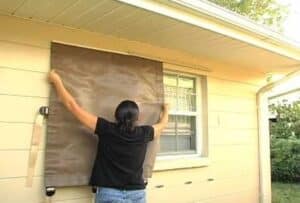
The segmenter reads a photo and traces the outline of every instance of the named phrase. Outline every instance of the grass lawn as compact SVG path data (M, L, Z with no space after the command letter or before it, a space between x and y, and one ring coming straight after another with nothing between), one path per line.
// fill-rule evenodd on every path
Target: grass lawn
M272 185L272 203L300 203L300 183L295 184L297 183L292 184L286 183L273 182Z

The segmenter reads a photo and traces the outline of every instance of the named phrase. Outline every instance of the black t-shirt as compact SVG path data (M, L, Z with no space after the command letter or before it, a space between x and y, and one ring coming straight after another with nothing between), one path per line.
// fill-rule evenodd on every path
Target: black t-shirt
M146 187L142 176L143 172L143 164L145 157L147 145L148 142L153 140L154 136L154 130L152 126L137 126L131 134L124 134L119 131L116 123L110 122L103 118L99 117L97 121L95 132L99 137L97 153L92 173L89 184L95 186L109 187L128 190L143 189Z

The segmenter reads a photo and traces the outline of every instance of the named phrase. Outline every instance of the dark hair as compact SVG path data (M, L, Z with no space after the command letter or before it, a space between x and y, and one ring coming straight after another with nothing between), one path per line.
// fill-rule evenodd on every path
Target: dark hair
M139 114L139 110L138 106L134 101L128 100L123 100L117 107L115 113L115 118L117 122L117 126L119 127L120 131L124 133L128 133L133 132L134 128L135 128L135 124L138 119Z

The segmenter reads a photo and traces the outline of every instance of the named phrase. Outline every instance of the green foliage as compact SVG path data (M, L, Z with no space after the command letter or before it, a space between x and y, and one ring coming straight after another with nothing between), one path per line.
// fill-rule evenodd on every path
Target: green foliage
M272 139L271 143L271 152L272 174L272 181L291 182L293 182L300 181L300 139Z
M289 10L287 6L284 6L280 4L275 0L208 0L216 4L238 13L242 15L247 16L251 19L255 21L268 26L272 28L277 31L282 31L282 25L288 14Z
M277 115L277 122L275 122L270 124L271 144L271 154L272 176L272 181L291 182L295 182L300 181L300 100L291 104L271 105L270 110Z

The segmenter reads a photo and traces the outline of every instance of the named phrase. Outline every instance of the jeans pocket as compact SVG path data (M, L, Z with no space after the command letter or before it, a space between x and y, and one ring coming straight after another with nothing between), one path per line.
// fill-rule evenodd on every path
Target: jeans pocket
M96 195L96 203L119 203L123 202L122 198L122 194L121 191L115 189L107 188L102 188L100 187Z
M130 193L128 196L128 200L129 200L133 203L145 203L146 201L146 195L145 190L135 190L137 191L132 191L128 192Z

